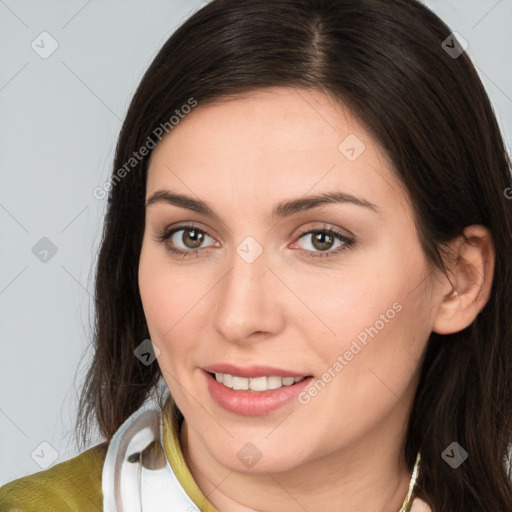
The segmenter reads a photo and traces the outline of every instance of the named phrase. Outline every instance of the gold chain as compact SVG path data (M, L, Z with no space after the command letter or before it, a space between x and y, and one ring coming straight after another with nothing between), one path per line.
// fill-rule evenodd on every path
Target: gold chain
M420 453L418 452L411 479L409 486L408 493L399 511L400 512L409 512L411 505L411 497L417 478L419 470L420 458Z

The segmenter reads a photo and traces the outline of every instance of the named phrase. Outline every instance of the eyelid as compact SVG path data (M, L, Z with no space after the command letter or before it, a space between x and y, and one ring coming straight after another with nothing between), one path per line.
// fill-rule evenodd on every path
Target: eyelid
M321 223L323 224L311 227L303 227L299 228L299 232L296 236L296 239L300 238L302 235L311 233L312 232L326 231L334 233L339 236L343 238L349 239L353 239L356 237L352 233L345 229L347 233L343 233L342 229L332 225L325 223Z
M171 249L171 245L176 252L191 253L191 254L196 253L207 251L214 248L219 247L219 242L205 230L197 228L196 226L185 225L165 230L162 234L158 236L154 240L161 243L165 244L170 251ZM213 242L206 246L200 247L196 249L184 249L171 243L171 241L175 234L182 231L191 231L194 230L201 232L205 237L209 237Z
M218 243L216 239L209 234L208 231L198 226L196 226L194 222L189 222L187 223L168 226L160 231L160 235L153 239L156 242L164 244L165 250L167 251L176 258L181 259L187 259L193 257L198 257L200 253L208 252L216 245L211 245L206 247L202 247L197 249L189 249L187 250L175 247L169 243L170 240L176 232L196 229L212 239L214 243Z
M321 225L305 227L300 228L293 242L287 246L294 245L302 238L308 235L320 232L327 233L341 241L341 247L324 251L314 251L298 248L305 256L317 258L335 256L343 251L356 245L356 238L352 235L345 235L340 228L324 223ZM209 233L209 230L204 228L195 222L191 221L183 223L167 226L158 237L153 240L166 244L167 251L184 258L197 255L202 252L209 252L215 245L186 250L179 248L169 246L168 241L175 233L184 230L196 229L212 239L216 243L218 243L217 239Z
M346 228L341 228L334 224L330 224L327 222L323 222L321 221L316 223L314 222L309 222L306 226L308 227L300 227L298 237L302 234L311 232L312 231L331 231L343 237L355 240L356 236L351 231ZM310 226L313 224L313 227Z
M202 226L201 224L194 221L187 221L183 223L177 223L166 226L158 230L161 234L155 239L160 240L164 238L168 238L172 233L177 231L189 229L196 229L204 233L214 240L221 240L221 238L210 234L210 229Z

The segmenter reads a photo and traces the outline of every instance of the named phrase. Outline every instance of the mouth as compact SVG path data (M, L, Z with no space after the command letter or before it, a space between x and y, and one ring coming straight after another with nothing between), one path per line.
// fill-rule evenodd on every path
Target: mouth
M215 371L203 368L202 370L210 396L214 402L228 412L244 416L261 416L269 414L282 407L293 402L300 406L298 396L313 380L313 375L291 375L292 372L271 370L267 375L260 374L269 370L251 368L227 374L225 366L221 372L219 367ZM257 374L248 378L246 373ZM282 373L289 373L283 376Z
M225 373L215 372L206 372L213 379L214 379L225 387L237 391L261 392L278 389L285 387L292 386L312 376L300 376L296 377L288 376L278 376L274 375L254 377L250 378Z

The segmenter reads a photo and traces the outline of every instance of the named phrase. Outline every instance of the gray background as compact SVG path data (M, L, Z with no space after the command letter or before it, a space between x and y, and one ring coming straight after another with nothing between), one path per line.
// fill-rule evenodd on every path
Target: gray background
M94 266L106 200L97 200L91 192L109 178L118 132L133 92L153 57L178 24L206 1L162 1L28 1L0 0L0 44L3 49L0 72L0 226L1 230L0 275L0 333L1 345L0 372L0 485L68 459L77 454L71 433L76 412L76 394L91 355L88 346L90 339ZM474 61L493 103L511 154L512 126L512 4L510 0L433 0L424 2L469 42L468 52ZM39 55L50 50L55 40L59 47L45 59Z

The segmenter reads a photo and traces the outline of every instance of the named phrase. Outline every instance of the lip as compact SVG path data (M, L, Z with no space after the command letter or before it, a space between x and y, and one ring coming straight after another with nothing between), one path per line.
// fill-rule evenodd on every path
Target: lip
M252 378L266 376L295 377L306 377L310 375L306 374L303 374L275 367L255 365L254 366L240 367L226 363L221 363L203 367L202 369L210 373L221 373L248 378Z
M216 380L207 370L203 369L203 374L211 397L217 404L227 411L236 414L244 416L262 416L270 413L284 406L297 398L297 395L309 385L313 378L312 376L305 377L303 380L290 386L286 386L276 389L258 392L250 391L235 390L228 388ZM261 368L252 367L251 371L260 373L253 376L276 375L274 368L270 373L261 374ZM276 373L280 376L294 376L290 372L286 375ZM229 371L221 371L217 370L216 373L230 373ZM222 366L224 370L226 366ZM264 370L267 372L268 368Z

